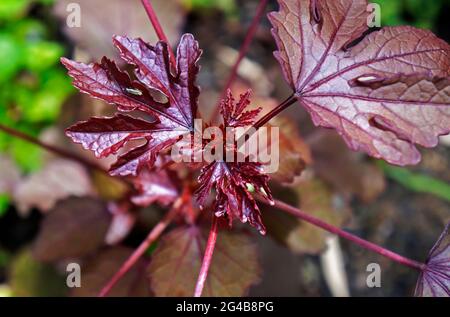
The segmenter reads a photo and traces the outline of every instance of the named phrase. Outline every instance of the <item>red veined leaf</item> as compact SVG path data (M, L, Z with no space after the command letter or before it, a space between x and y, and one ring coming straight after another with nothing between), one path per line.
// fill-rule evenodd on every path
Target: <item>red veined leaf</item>
M234 99L230 88L227 92L227 95L225 99L221 101L220 108L220 112L223 117L225 127L244 127L252 125L260 112L261 112L262 108L257 108L249 111L245 111L250 104L250 100L251 90L247 90L245 93L241 94L238 103Z
M449 223L430 252L430 253L426 262L426 268L421 273L415 291L415 296L428 297L450 297L450 223Z
M198 179L200 184L196 194L198 202L202 209L211 191L214 187L216 194L215 201L213 205L216 216L220 217L224 216L228 218L230 226L235 218L240 219L242 223L248 222L263 234L265 234L265 228L262 222L260 210L251 192L252 189L262 193L272 203L272 196L268 185L269 177L264 174L262 163L245 161L241 162L237 161L236 153L237 151L235 145L231 150L226 145L223 152L232 151L235 159L235 162L221 161L215 161L202 168ZM252 125L254 121L261 109L245 111L245 108L251 103L249 102L250 90L240 96L240 100L236 103L230 91L228 91L226 99L221 102L221 113L223 117L225 126L223 129L229 127L234 128Z
M252 187L266 195L269 201L273 201L268 184L269 177L262 172L262 167L259 163L249 162L238 163L214 162L202 168L199 178L200 186L196 193L198 202L202 208L212 188L215 188L216 194L213 208L217 217L225 216L228 218L230 225L235 218L240 219L243 223L247 222L263 234L265 234L266 230L262 222L260 210L251 192Z
M135 139L150 137L150 131L154 130L154 125L144 120L133 118L129 116L119 114L110 118L102 118L92 117L89 121L81 122L67 129L66 134L74 141L81 144L86 149L93 151L97 158L105 157L111 154L115 154L128 141Z
M151 288L156 296L192 296L202 261L208 235L208 231L196 226L180 227L164 236L153 254L148 270ZM260 280L261 269L258 262L258 256L256 246L246 234L220 230L216 244L214 254L202 296L245 296L251 286Z
M366 0L279 0L280 10L269 15L273 28L273 34L278 46L275 56L280 63L286 80L294 90L301 105L307 109L316 125L335 129L353 150L363 150L372 156L384 159L390 163L400 165L415 164L420 161L420 155L414 143L427 147L437 146L438 136L450 132L450 46L428 31L406 26L385 28L368 34L367 19L369 14Z
M154 48L141 40L116 36L113 41L119 49L123 59L135 65L137 80L132 80L128 74L118 69L115 63L104 57L100 64L87 64L79 63L63 58L62 62L66 67L70 76L74 79L73 85L83 92L117 106L119 111L127 112L137 110L157 119L154 123L119 114L111 118L92 118L88 121L77 124L67 130L67 134L74 142L82 144L84 148L91 150L100 158L118 152L129 140L144 139L146 143L122 155L110 169L111 175L136 175L138 169L145 165L153 165L157 153L171 146L183 135L192 132L197 109L199 89L195 84L196 77L199 70L197 63L201 53L197 43L192 35L186 33L182 38L178 47L176 68L172 74L167 44L160 41ZM155 90L164 95L167 99L155 96Z
M130 39L126 37L115 36L113 40L116 47L119 49L121 57L129 63L136 66L136 76L143 84L164 94L169 100L170 107L167 112L185 125L185 127L193 128L193 120L196 114L198 102L199 89L195 84L196 76L199 71L199 67L197 62L201 54L198 44L191 34L185 34L182 38L177 50L177 72L176 76L172 76L167 43L160 41L154 48L140 39Z

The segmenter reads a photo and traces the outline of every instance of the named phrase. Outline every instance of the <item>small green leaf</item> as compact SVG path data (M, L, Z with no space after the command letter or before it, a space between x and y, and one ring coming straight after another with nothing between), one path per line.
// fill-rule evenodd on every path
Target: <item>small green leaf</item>
M230 14L237 10L235 9L237 8L235 0L184 0L184 4L188 7L194 9L194 10L199 9L215 8L223 11L228 14Z
M11 265L11 271L9 281L12 293L12 295L24 297L37 296L61 296L65 295L68 289L64 277L59 274L52 266L36 261L27 249L16 256Z
M14 76L21 66L22 54L22 50L21 46L10 34L0 33L0 83L2 84L10 79Z
M11 258L11 257L10 253L5 250L4 250L0 248L0 268L2 268L6 267L9 262Z
M29 43L25 47L26 58L25 59L25 65L29 70L36 71L41 71L46 69L58 63L60 58L64 54L64 49L58 43L45 41L38 41L40 42Z
M13 20L23 16L26 12L29 6L31 1L29 0L1 0L0 3L0 21L5 20Z
M10 204L10 198L8 194L7 194L4 193L0 194L0 217L1 217L6 214ZM1 252L0 254L0 267L1 265Z
M16 138L11 140L9 147L11 155L24 172L29 172L36 171L40 169L42 165L43 155L43 151L38 147L32 144L27 142Z
M27 42L35 42L40 41L44 39L48 36L48 31L45 25L40 21L33 19L28 18L12 23L8 24L9 28L8 30L18 41Z
M381 161L380 160L379 165L384 171L387 176L407 188L413 191L432 194L445 200L450 201L450 185L438 179L425 175L417 173L412 172L405 168L388 165L388 164Z

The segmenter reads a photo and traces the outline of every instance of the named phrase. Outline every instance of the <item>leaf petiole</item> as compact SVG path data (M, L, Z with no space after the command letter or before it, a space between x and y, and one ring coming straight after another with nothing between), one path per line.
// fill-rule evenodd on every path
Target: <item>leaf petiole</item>
M426 264L407 258L384 248L374 243L370 242L321 220L299 209L278 200L274 200L274 207L284 211L313 225L341 237L366 249L379 254L389 259L405 266L407 266L417 270L422 271L426 268ZM258 198L262 203L267 203L264 199Z
M166 42L168 45L170 58L172 66L176 67L176 61L174 53L164 32L155 12L151 3L149 0L141 0L143 6L149 18L158 37L160 41Z
M217 239L218 227L218 217L213 216L212 226L209 235L200 271L196 285L194 295L194 297L200 297L202 293L211 263L214 250Z
M279 114L297 101L295 94L290 95L288 98L257 121L253 126L256 130L263 126Z

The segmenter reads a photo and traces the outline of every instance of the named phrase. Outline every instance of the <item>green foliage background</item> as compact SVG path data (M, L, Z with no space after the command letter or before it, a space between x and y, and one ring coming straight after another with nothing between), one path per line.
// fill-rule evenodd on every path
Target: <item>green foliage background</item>
M0 5L0 123L20 130L31 135L36 136L46 127L52 124L59 115L59 111L63 103L74 90L71 86L70 81L59 63L59 59L65 52L65 45L57 41L55 37L56 29L53 21L37 17L42 11L44 15L54 1L51 0L1 0ZM12 156L24 172L34 171L40 168L42 151L36 147L25 142L0 133L0 152L6 152Z
M382 25L401 25L405 24L412 25L417 27L435 30L438 17L445 4L449 4L450 0L372 0L371 2L380 4L382 11Z

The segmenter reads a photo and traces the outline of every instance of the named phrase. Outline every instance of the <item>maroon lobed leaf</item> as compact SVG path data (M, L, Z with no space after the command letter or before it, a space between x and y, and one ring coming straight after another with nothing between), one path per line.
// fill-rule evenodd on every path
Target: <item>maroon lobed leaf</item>
M426 262L426 268L421 273L418 280L415 292L415 296L430 297L450 297L450 223L449 223L430 252L430 253Z
M110 118L101 118L93 117L88 121L81 122L69 128L66 133L69 137L78 142L86 149L92 150L97 157L100 158L115 154L119 149L123 147L125 143L131 140L150 137L150 132L155 126L147 121L120 114Z
M92 257L86 259L82 264L81 268L83 276L80 287L71 288L71 296L76 297L92 297L97 296L104 286L109 282L111 278L120 268L123 263L129 258L133 251L132 249L122 246L116 246L103 249ZM116 285L107 296L110 297L147 297L151 295L145 273L147 262L143 259L139 259L131 269L118 281Z
M225 127L244 127L252 125L260 112L261 112L262 108L258 108L248 111L244 111L250 104L250 100L251 90L247 90L245 93L241 94L238 102L236 103L233 97L230 89L228 89L226 98L220 103L220 112L223 117Z
M35 258L41 261L50 262L81 257L91 254L104 245L104 239L111 221L111 216L108 212L105 205L101 201L90 198L69 198L58 203L53 210L49 212L48 216L44 218L41 228L33 246L33 254Z
M384 159L390 163L400 165L415 164L420 161L420 154L414 144L430 147L437 146L439 135L450 133L450 46L428 31L406 26L385 28L368 34L367 19L369 15L366 0L278 0L281 9L268 15L273 27L272 31L278 47L275 56L280 63L286 80L295 92L300 104L307 109L316 125L335 129L353 150L363 150L372 156Z
M116 105L119 111L129 112L136 110L156 118L156 122L149 122L122 114L118 114L111 118L93 118L75 125L67 130L67 134L73 141L94 152L96 156L101 157L116 153L130 140L140 139L145 140L144 144L122 155L110 169L111 175L136 175L138 169L145 165L151 166L155 161L157 153L166 149L172 145L183 135L193 131L199 93L199 88L194 84L199 70L197 63L202 53L192 35L184 34L179 44L177 54L177 65L170 65L168 48L166 43L159 41L155 47L151 46L139 39L131 39L115 35L114 42L124 60L136 66L136 80L132 80L128 74L118 69L115 63L104 57L100 63L84 64L62 58L62 62L66 67L70 76L74 79L73 84L82 92ZM164 97L156 95L160 92Z
M196 226L182 226L175 229L164 236L152 255L150 264L147 269L151 289L156 296L192 296L202 261L208 236L208 231ZM243 296L247 294L250 287L260 281L261 269L258 262L258 254L255 243L245 234L241 232L222 230L219 235L215 248L214 254L205 285L203 296Z
M263 173L263 166L257 162L240 161L230 162L222 160L213 162L202 168L198 179L200 184L196 194L198 202L202 209L211 191L214 187L216 194L215 200L213 208L217 217L225 216L229 219L230 226L235 218L240 219L242 223L248 222L263 234L265 234L265 228L262 222L260 210L256 202L251 193L251 187L263 194L272 203L272 196L268 185L269 177ZM250 104L249 97L250 93L249 91L241 95L239 100L236 104L229 90L226 99L221 102L221 113L224 119L225 128L230 127L234 128L247 126L253 124L261 108L250 111L244 111L246 107ZM236 154L236 147L232 147L233 154ZM230 150L225 147L224 152Z

